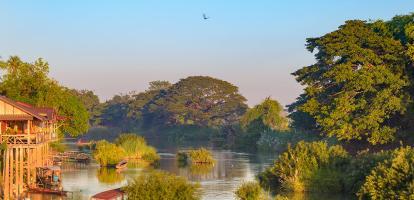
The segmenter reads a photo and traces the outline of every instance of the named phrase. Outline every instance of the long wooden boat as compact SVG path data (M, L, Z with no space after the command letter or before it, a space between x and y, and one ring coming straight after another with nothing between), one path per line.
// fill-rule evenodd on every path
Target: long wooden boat
M122 169L126 167L127 167L128 160L127 162L127 160L123 160L119 162L115 167L117 169Z
M60 190L56 190L44 188L29 188L29 193L38 193L51 194L63 196L67 196L67 191Z

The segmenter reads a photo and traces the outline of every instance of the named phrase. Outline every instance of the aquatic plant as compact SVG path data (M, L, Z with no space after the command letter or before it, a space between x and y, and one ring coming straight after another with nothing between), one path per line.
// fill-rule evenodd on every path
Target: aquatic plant
M174 175L167 172L159 171L153 171L148 173L144 173L136 177L128 182L127 186L121 188L127 193L128 199L139 200L168 199L185 200L196 200L200 199L201 195L200 190L200 185L197 183L194 184L187 181L185 178Z
M236 197L240 200L262 200L269 199L266 195L265 191L261 188L260 184L255 181L249 181L251 182L246 182L241 184L237 189L235 192Z
M409 147L402 147L393 151L391 157L378 165L371 172L365 179L365 181L358 193L359 199L414 199L414 148L407 146Z
M298 192L307 191L317 191L321 189L320 187L317 188L313 187L317 183L321 186L320 184L326 184L322 187L325 189L336 189L337 185L340 185L340 179L321 180L317 179L326 177L320 174L328 174L332 176L339 176L337 173L337 166L341 166L341 161L345 161L348 156L347 152L339 145L329 147L326 142L316 142L308 143L301 141L293 148L289 146L287 151L280 155L273 165L264 172L258 175L260 183L264 188L268 188L274 190L281 190Z
M110 143L105 140L101 140L96 143L96 148L94 152L93 151L93 156L98 162L101 166L106 166L115 165L126 157L126 154L124 149L112 143Z
M188 155L190 159L191 163L196 164L213 164L216 162L214 158L213 157L211 152L204 148L199 148L201 149L191 150L188 153Z
M116 145L122 147L125 151L127 158L134 159L139 159L147 161L151 163L156 161L160 158L156 151L157 150L153 147L148 145L143 137L132 133L128 133L130 134L121 134L115 141Z

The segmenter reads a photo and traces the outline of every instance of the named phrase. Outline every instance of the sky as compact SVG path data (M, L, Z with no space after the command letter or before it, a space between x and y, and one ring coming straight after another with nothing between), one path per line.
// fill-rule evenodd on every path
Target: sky
M137 0L133 1L121 0L35 0L0 0L0 57L4 60L13 55L20 56L23 60L31 62L40 57L49 62L51 76L63 85L71 88L92 90L104 101L117 94L133 91L144 91L148 86L148 82L155 80L167 80L173 83L188 76L195 75L211 76L228 81L239 87L240 91L248 100L251 106L270 96L285 105L293 102L302 91L302 86L296 82L291 73L300 68L314 63L314 55L305 49L306 38L321 36L336 29L347 20L354 19L370 20L381 19L388 20L399 14L407 14L414 11L414 0L274 0ZM207 21L203 19L203 13L210 17Z

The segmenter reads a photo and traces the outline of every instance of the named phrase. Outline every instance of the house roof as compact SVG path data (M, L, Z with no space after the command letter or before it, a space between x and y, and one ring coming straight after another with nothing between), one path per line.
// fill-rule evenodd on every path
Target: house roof
M56 113L54 109L53 108L41 107L35 107L30 104L25 103L12 100L4 96L0 96L0 100L1 100L9 104L18 108L37 119L44 121L55 120L53 119L63 118L61 117L56 115Z
M113 199L120 196L124 195L124 193L120 188L116 188L118 189L109 190L99 193L93 196L92 197L93 200L108 200Z

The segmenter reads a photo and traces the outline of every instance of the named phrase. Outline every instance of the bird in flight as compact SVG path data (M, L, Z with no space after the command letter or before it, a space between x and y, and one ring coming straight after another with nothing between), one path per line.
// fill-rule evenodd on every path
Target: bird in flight
M203 15L203 19L206 20L210 18L211 17L208 17L204 12Z

